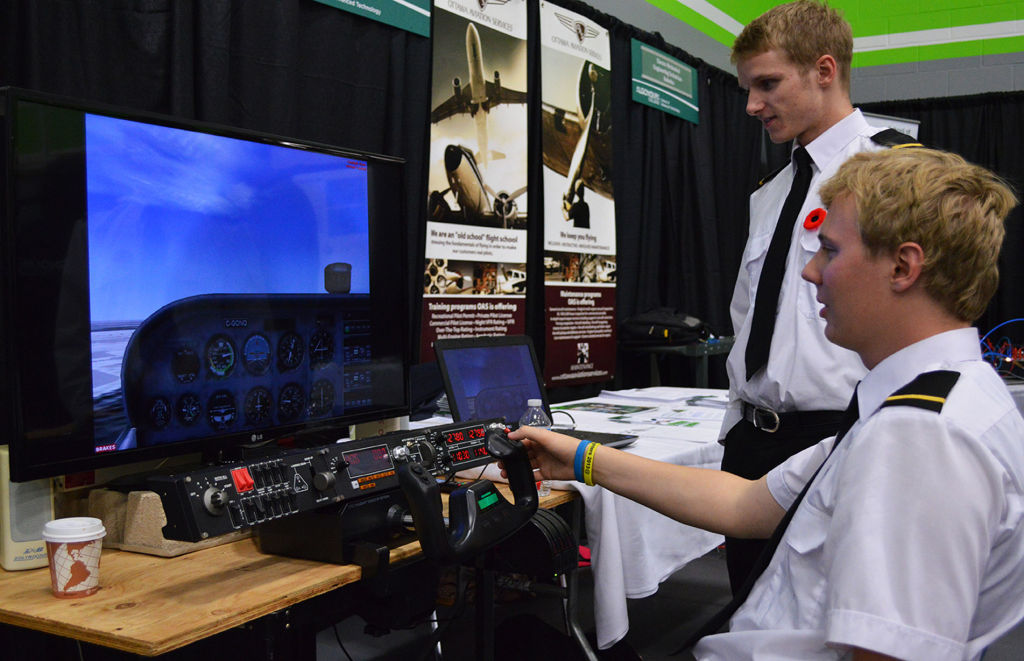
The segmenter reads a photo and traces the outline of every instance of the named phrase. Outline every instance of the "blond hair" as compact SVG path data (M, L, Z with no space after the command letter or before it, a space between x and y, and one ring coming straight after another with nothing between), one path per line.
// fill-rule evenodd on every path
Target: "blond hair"
M736 38L731 53L731 60L733 64L752 56L775 49L781 51L796 65L805 69L813 68L821 56L830 55L836 60L840 81L848 94L850 89L850 77L853 49L853 39L851 27L839 11L831 8L826 3L809 0L799 0L772 8L747 25Z
M969 163L957 155L937 150L913 147L860 153L847 160L819 190L822 201L827 208L840 196L851 194L857 209L859 230L864 244L873 255L894 251L906 241L921 245L925 259L922 271L922 280L927 293L959 319L970 323L980 317L998 285L998 257L1005 232L1004 220L1017 203L1016 197L1001 179L984 168Z

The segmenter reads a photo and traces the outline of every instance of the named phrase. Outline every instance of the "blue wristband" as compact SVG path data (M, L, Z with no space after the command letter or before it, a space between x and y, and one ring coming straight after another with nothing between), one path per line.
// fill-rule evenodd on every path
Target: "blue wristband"
M584 475L583 471L584 459L587 447L592 443L586 440L581 440L576 451L574 461L574 475L577 482L584 482Z

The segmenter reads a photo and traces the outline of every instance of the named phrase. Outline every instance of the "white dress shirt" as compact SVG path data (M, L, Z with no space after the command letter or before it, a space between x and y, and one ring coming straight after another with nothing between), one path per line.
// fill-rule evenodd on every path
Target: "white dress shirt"
M869 125L857 109L805 147L814 162L810 189L797 217L779 298L779 305L768 363L748 382L746 378L745 353L751 329L752 312L761 270L781 211L795 175L795 167L792 163L751 195L749 233L730 308L736 340L727 360L731 399L720 431L722 439L742 416L741 400L780 412L845 409L855 386L866 370L856 354L833 344L826 339L815 287L801 278L801 272L819 248L817 230L804 229L804 220L813 210L823 207L818 192L822 183L835 174L841 164L855 153L884 148L870 139L881 129Z
M842 659L856 646L903 659L936 661L980 658L982 650L1024 618L1024 434L1024 420L994 369L981 360L977 332L971 328L939 334L892 354L866 376L857 390L860 417L821 470L794 516L770 564L730 623L730 632L704 638L694 651L698 659ZM942 369L961 372L940 413L907 406L880 407L885 398L923 372ZM831 437L789 459L767 475L769 490L782 507L788 508L835 442Z

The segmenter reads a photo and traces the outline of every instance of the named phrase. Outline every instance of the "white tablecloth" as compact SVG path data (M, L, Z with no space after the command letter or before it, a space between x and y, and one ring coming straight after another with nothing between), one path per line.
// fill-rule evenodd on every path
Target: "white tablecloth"
M622 639L629 630L627 598L641 598L653 594L664 580L686 564L720 545L724 540L722 536L678 523L654 511L600 487L588 487L580 483L555 481L554 489L576 489L584 502L586 533L592 552L592 568L594 580L594 612L598 646L604 650ZM718 390L660 387L625 391L606 392L595 398L551 406L555 410L567 405L577 428L599 431L628 431L639 434L639 440L624 451L655 459L683 465L719 469L723 448L717 441L726 392ZM651 408L622 418L613 414L580 409L596 403ZM495 467L488 467L483 476L489 479L501 479ZM555 427L569 422L564 414L554 413ZM478 477L480 470L466 471Z

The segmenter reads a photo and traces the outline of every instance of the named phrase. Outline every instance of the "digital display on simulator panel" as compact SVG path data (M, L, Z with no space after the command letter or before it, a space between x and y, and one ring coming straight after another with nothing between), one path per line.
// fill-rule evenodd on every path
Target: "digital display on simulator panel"
M18 319L17 329L4 334L4 349L21 374L20 387L7 386L18 410L12 454L25 476L111 462L87 460L89 455L167 455L217 439L224 444L262 440L282 432L332 423L339 425L406 412L404 330L395 330L395 302L403 300L400 270L385 261L382 237L400 235L396 226L373 227L379 216L400 216L384 202L401 183L400 161L256 135L245 134L19 99L8 114L10 144L7 162L14 198L6 206L5 230L15 266L13 294L5 306L5 320ZM43 300L35 316L25 314Z
M389 471L395 469L386 445L381 445L351 452L344 452L343 456L348 465L347 471L350 477L357 477Z
M483 439L487 436L485 426L478 426L443 433L443 437L452 465L459 465L480 458L490 456Z

